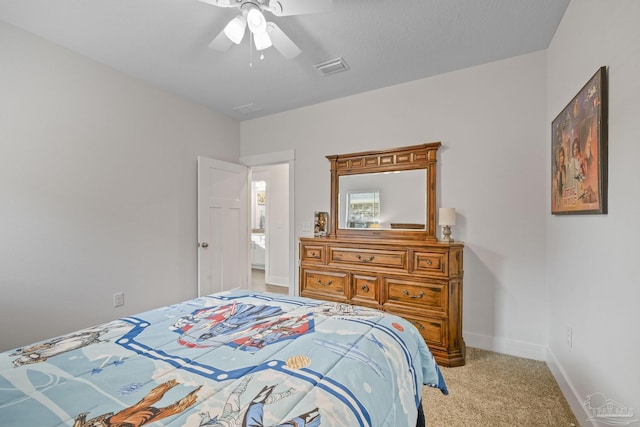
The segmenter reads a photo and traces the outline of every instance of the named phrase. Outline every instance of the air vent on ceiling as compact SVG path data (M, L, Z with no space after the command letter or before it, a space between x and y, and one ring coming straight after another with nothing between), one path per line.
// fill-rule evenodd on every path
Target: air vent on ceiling
M246 115L249 114L260 111L263 109L259 107L252 103L248 103L250 104L246 104L236 107L232 109Z
M344 60L344 59L340 57L323 63L317 64L315 66L320 72L322 76L326 76L340 72L349 70L349 66Z

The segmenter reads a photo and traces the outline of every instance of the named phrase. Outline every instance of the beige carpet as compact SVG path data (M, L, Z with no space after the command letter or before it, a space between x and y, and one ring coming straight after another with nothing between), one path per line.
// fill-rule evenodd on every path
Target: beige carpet
M467 347L466 366L441 369L449 390L449 396L442 395L439 390L423 387L423 403L427 427L454 427L471 426L476 427L493 426L533 426L566 427L579 425L550 371L545 363Z

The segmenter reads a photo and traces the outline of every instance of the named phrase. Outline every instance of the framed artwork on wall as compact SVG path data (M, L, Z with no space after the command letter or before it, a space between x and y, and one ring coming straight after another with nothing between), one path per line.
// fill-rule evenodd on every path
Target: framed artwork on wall
M552 214L607 214L607 131L608 112L606 67L601 67L552 122L552 154L551 181L552 193L551 208Z

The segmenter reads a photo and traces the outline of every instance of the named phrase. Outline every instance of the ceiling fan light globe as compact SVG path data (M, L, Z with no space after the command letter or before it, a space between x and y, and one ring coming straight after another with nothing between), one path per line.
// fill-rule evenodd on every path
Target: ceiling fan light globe
M270 37L266 31L263 32L254 34L254 42L255 46L258 51L266 49L272 46L272 41Z
M264 33L266 30L267 25L266 20L264 16L261 11L257 8L251 8L247 14L247 21L250 31L255 34Z
M235 44L240 44L244 36L246 25L246 20L244 16L240 15L233 19L225 26L224 31L225 35Z

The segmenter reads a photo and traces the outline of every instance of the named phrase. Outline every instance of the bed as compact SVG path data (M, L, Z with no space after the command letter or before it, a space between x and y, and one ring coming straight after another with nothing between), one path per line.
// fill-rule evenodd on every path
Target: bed
M361 426L390 427L424 425L421 403L422 385L428 385L447 395L447 389L438 367L418 331L404 319L368 308L276 294L237 290L203 297L124 318L0 354L0 423L4 426L59 426L88 427L111 426Z

